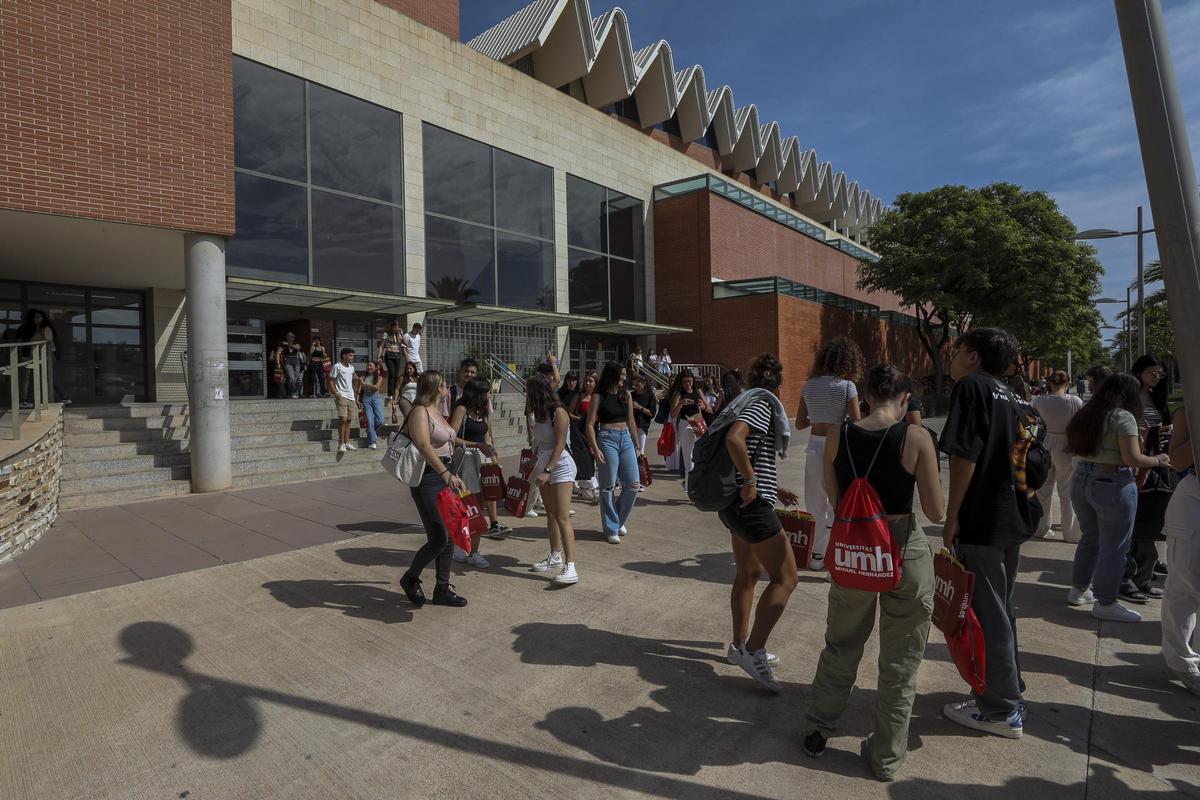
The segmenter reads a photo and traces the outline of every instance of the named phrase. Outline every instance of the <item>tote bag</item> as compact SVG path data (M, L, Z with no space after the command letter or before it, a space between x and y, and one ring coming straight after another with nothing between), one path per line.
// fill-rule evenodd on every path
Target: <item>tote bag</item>
M411 487L417 486L421 483L426 465L425 459L405 431L408 419L405 426L389 438L387 450L381 460L381 467L395 479ZM430 418L430 427L432 432L433 422Z

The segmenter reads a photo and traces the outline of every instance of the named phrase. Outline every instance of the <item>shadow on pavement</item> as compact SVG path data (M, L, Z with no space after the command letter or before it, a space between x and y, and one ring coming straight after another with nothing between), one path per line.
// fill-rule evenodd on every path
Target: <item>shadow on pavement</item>
M343 561L349 564L360 566L384 566L400 568L409 566L416 551L377 547L359 547L357 548L341 548L336 551L336 555Z
M274 581L263 584L275 599L293 608L324 608L341 611L346 616L377 621L389 624L411 621L412 617L407 600L402 594L382 588L386 583L374 582L319 580Z
M888 786L889 796L894 800L998 800L1021 798L1027 800L1050 800L1063 797L1064 786L1041 778L1019 777L1010 780L1003 786L972 786L968 789L961 784L946 783L924 778L914 778ZM1161 791L1137 791L1129 789L1117 776L1112 768L1103 764L1094 764L1091 769L1084 793L1086 797L1103 798L1120 798L1124 800L1159 800L1170 795ZM1177 792L1193 797L1197 796L1197 788L1182 781L1164 781L1164 785L1173 786Z
M128 655L118 662L179 680L187 693L179 702L175 718L177 734L193 751L212 758L229 759L248 754L265 734L256 703L267 702L293 708L466 753L477 759L501 761L534 770L632 791L648 796L694 800L758 800L758 795L643 772L502 742L493 737L479 736L267 688L216 678L192 671L184 663L194 650L193 639L182 629L164 622L144 621L126 626L119 635L119 645Z
M386 533L416 530L421 530L421 525L417 523L405 523L382 520L373 520L353 523L338 524L336 528L342 532L363 534L370 533Z

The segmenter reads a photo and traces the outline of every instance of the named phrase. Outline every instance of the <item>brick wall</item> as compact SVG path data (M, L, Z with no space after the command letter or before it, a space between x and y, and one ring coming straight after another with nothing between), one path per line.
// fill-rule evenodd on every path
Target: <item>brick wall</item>
M458 0L375 0L378 2L416 20L422 24L434 29L457 41L461 39L460 16L460 4Z
M0 5L0 176L0 207L226 234L234 228L233 182L231 12L229 0L23 0Z
M6 561L18 552L27 548L48 529L57 517L59 484L62 460L62 423L61 406L54 405L49 407L55 416L48 430L35 443L0 463L0 562Z

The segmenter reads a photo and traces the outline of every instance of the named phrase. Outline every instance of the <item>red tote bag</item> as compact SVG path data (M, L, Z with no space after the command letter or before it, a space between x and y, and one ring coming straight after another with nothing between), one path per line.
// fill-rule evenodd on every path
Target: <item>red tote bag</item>
M676 437L675 426L668 422L663 428L658 439L657 448L659 455L666 457L673 455L676 449Z
M534 467L536 462L533 449L528 448L521 450L519 466L519 472L522 477L527 480Z
M776 513L791 544L797 567L802 570L806 568L811 558L814 545L815 518L805 511L777 509Z
M505 492L504 507L517 518L523 518L525 514L530 486L528 480L515 476L511 476L508 481Z
M467 523L469 534L478 536L489 530L490 524L483 510L479 500L474 494L466 493L461 496L467 515Z
M961 627L957 634L945 636L946 642L950 653L960 674L976 694L982 694L986 688L986 655L984 634L973 609L968 608Z
M948 637L958 634L966 619L974 593L975 575L970 572L947 550L943 548L934 558L934 605L932 615L932 623Z
M648 461L644 455L638 454L637 460L639 471L639 482L644 487L648 487L653 484L653 480Z
M437 509L453 543L460 548L469 552L472 548L469 516L466 506L458 492L450 487L445 487L437 496Z
M489 463L482 465L480 470L481 488L482 486L481 496L484 501L503 502L505 498L505 483L502 469L499 464Z

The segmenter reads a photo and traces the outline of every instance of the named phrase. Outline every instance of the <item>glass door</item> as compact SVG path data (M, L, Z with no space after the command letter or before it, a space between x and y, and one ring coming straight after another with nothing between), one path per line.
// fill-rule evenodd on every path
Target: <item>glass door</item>
M330 354L335 363L340 360L340 353L343 348L353 348L355 355L355 368L359 371L364 371L366 362L374 357L369 322L351 322L335 321L335 335L333 352Z
M229 318L228 323L228 353L229 365L228 374L230 398L264 398L266 394L267 379L266 370L265 323L260 319L247 319Z

